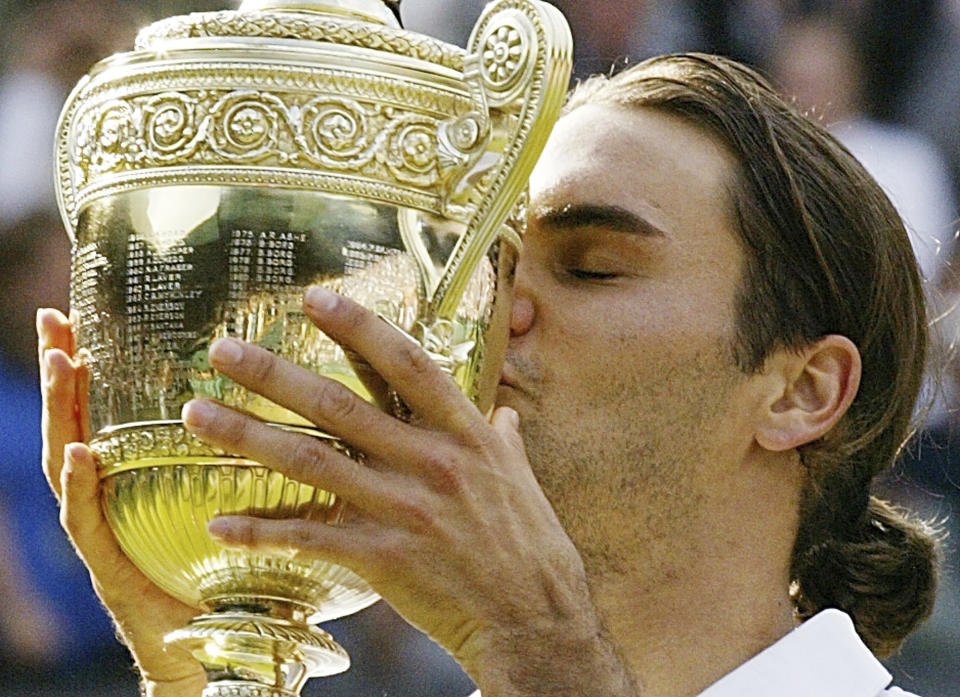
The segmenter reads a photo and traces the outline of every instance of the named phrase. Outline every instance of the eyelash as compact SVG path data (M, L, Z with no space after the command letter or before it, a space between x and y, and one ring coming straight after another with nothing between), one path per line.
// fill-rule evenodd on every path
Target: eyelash
M602 272L583 269L571 268L573 269L568 269L568 273L575 278L582 280L608 280L616 277L618 274L614 272Z

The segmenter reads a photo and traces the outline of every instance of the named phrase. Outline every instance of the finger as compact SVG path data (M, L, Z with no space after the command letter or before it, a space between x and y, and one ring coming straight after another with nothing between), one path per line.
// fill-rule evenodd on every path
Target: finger
M226 547L241 548L258 552L275 553L292 557L302 556L317 558L347 567L362 575L363 570L358 563L365 548L370 555L374 542L363 524L347 528L330 526L319 522L300 519L269 519L244 516L222 516L213 519L208 525L208 531L213 538Z
M52 308L40 308L37 312L37 322L38 342L41 382L45 379L46 365L45 356L48 351L54 349L62 351L71 359L73 367L76 372L76 417L84 443L89 439L89 398L90 376L89 367L82 361L78 359L75 336L73 330L76 320L76 311L72 312L69 319L59 310Z
M36 316L39 356L42 366L42 358L45 351L51 348L60 349L72 357L74 353L74 340L70 321L60 311L50 308L39 308Z
M525 453L525 448L522 436L520 430L520 421L518 413L513 409L509 407L500 407L494 410L491 419L491 424L496 432L499 434L508 447L517 453Z
M343 350L355 374L360 382L370 394L375 404L383 411L389 411L390 403L389 386L383 378L357 353L349 349Z
M209 400L195 399L185 405L181 416L188 430L212 444L252 459L303 483L337 494L358 507L368 511L389 509L396 498L383 480L382 475L361 465L355 460L337 451L318 437L283 430Z
M43 446L42 451L42 462L45 474L55 494L59 497L64 448L66 444L83 440L85 434L80 427L76 410L77 398L77 373L72 361L66 353L58 348L48 348L44 353L41 364L43 377L41 388L43 406L41 425Z
M79 429L82 442L89 442L90 436L89 404L91 377L89 366L84 361L78 364L74 360L76 391L75 421Z
M402 398L406 404L426 422L444 430L460 431L476 427L484 419L463 395L451 377L442 371L420 346L360 305L319 286L314 286L305 295L304 308L314 323L330 337L345 347L359 354Z
M250 389L304 417L324 431L338 437L358 449L371 455L391 454L402 462L418 458L423 445L415 442L410 426L384 413L381 409L359 397L347 387L334 380L323 377L281 358L261 347L231 339L219 339L210 346L209 355L211 363L216 369Z
M38 338L38 353L43 411L41 428L43 437L42 463L51 488L59 497L63 448L66 443L82 439L82 435L77 428L75 409L76 384L73 364L71 358L74 351L74 342L70 321L60 311L50 308L41 308L37 310L36 323Z

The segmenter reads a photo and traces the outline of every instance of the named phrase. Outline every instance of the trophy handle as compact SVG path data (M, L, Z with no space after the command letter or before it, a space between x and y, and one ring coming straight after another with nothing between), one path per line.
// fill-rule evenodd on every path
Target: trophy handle
M473 271L501 231L501 227L517 203L563 104L571 72L573 43L569 28L562 14L553 6L540 0L500 0L488 4L472 31L465 60L465 77L474 90L478 83L483 102L509 115L510 128L499 160L485 176L489 182L439 280L431 297L428 315L434 319L452 319ZM452 125L446 137L456 142L462 151L471 139L476 141L489 130L489 118L484 108L483 113L469 115ZM518 235L510 240L519 248L520 239Z

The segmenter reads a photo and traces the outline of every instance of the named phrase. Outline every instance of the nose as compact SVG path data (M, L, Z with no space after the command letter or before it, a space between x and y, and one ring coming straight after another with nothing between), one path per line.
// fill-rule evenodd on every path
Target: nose
M533 325L535 312L533 303L528 294L518 287L515 291L515 295L512 310L510 328L511 337L516 337L521 336L527 333Z

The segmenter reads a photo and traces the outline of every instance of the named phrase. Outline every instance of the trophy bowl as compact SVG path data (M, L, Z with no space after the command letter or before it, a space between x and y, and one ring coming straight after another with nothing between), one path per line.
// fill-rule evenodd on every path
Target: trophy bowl
M58 200L73 246L71 301L79 355L90 368L91 444L99 459L104 512L123 550L158 587L204 612L166 640L191 650L208 671L207 695L296 696L309 676L334 674L349 667L348 655L315 623L359 611L377 597L352 571L328 562L222 548L207 535L207 522L221 514L308 518L337 525L347 504L336 496L285 477L260 464L210 446L185 431L179 418L182 405L196 396L209 396L280 427L327 440L362 463L364 457L299 417L213 371L206 355L213 339L229 336L251 341L369 397L351 356L311 325L300 306L305 287L317 284L351 297L420 343L482 411L491 407L508 334L512 276L524 221L526 179L559 111L569 78L572 39L559 11L540 0L499 0L486 6L465 50L400 28L393 4L378 0L246 1L239 9L164 19L139 32L135 50L103 60L77 85L64 107L57 135Z

